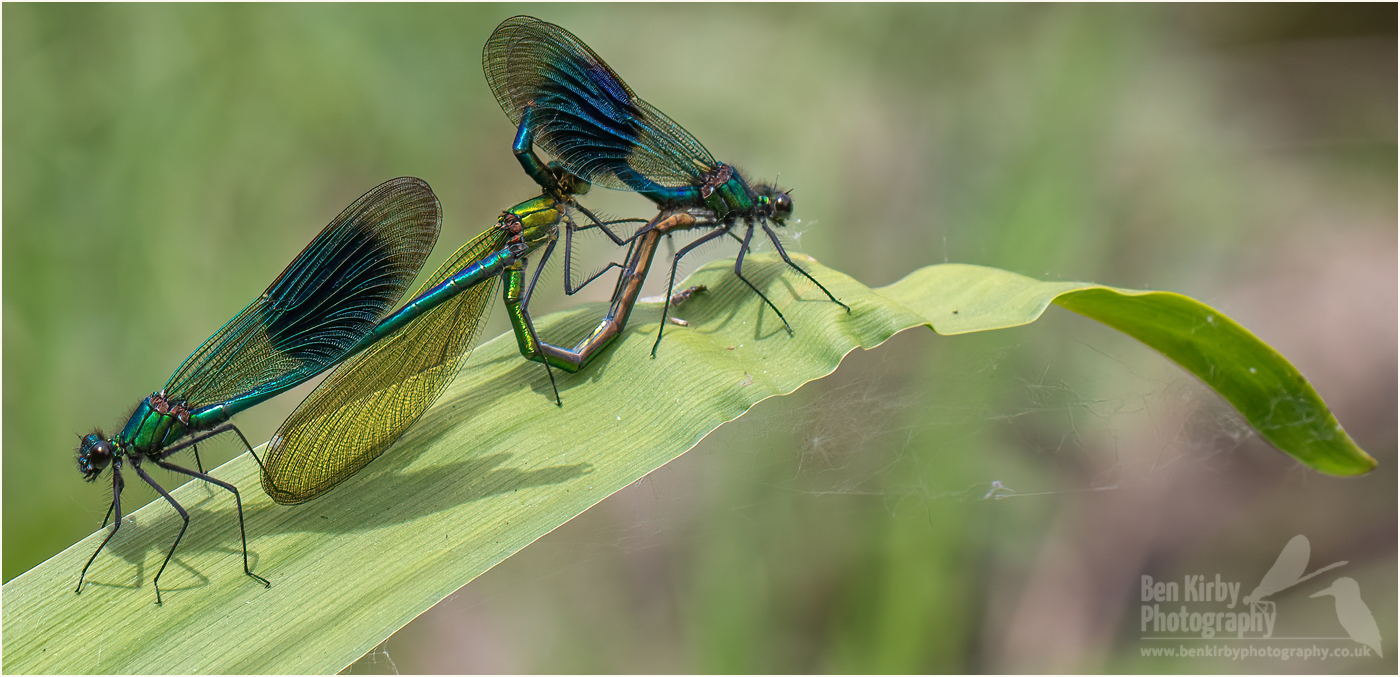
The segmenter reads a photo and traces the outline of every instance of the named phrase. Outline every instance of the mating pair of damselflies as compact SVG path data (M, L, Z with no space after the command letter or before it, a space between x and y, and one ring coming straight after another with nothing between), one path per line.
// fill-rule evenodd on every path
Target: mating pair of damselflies
M743 260L757 229L763 231L786 262L844 308L827 289L789 259L772 226L781 226L793 209L789 194L769 184L752 184L732 166L716 161L692 135L635 94L589 47L561 27L523 15L506 20L490 36L482 53L486 79L502 108L518 127L513 149L524 170L542 187L542 195L505 210L495 225L462 247L396 313L387 312L415 277L437 239L442 207L425 181L397 178L368 192L333 220L264 292L191 355L161 390L144 399L119 434L108 438L97 431L82 438L77 465L90 482L112 467L114 527L85 566L78 582L121 526L122 465L129 463L185 520L153 581L160 603L159 581L189 523L187 512L141 467L146 462L220 486L235 495L246 575L269 584L249 568L241 500L236 488L205 473L198 458L197 443L232 431L252 453L252 447L229 419L237 413L336 367L276 431L261 462L263 488L278 504L299 504L325 493L382 454L439 397L476 343L497 279L504 278L504 298L523 356L572 372L583 368L619 334L630 316L660 240L682 230L708 230L675 253L653 356L659 346L680 259L703 243L727 236L741 242L734 273L769 304L791 334L786 318L743 274ZM576 232L595 228L629 249L623 264L613 263L576 285L566 260L565 288L571 294L612 267L621 268L610 308L595 330L571 350L540 341L527 308L540 272L557 244L562 224L569 259ZM661 210L653 219L600 220L575 200L593 184L641 193ZM195 452L197 471L172 464L166 459L187 447ZM525 283L528 256L541 251L534 277ZM546 165L535 153L536 144L558 159ZM623 223L644 223L624 236L613 229ZM582 226L571 217L575 211L588 218Z

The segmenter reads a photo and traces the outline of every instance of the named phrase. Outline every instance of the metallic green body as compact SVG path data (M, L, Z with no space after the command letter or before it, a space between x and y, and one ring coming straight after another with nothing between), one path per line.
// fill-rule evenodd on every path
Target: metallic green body
M727 215L736 213L743 214L753 213L758 205L757 197L736 172L731 178L713 191L704 201L706 207L722 220Z
M152 400L161 401L160 393L155 393L143 400L116 439L119 446L128 448L137 453L144 454L165 448L186 434L189 429L179 420L179 416L168 411L164 413L158 412Z

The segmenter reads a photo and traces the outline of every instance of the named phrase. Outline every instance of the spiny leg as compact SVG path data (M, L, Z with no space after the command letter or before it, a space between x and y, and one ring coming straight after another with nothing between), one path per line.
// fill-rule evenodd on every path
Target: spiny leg
M600 270L596 271L581 283L575 284L573 280L573 273L574 233L594 227L601 227L601 222L594 220L595 226L578 227L574 221L566 215L562 218L565 224L564 281L564 287L566 294L572 296L590 284L613 267L621 267L615 262L610 262ZM527 297L533 290L536 282L547 261L555 243L553 240L540 261L540 265L528 286ZM603 231L617 244L625 244L625 241L616 236L603 226ZM573 206L588 214L581 206L573 202Z
M160 458L164 459L187 447L195 447L198 443L229 431L235 433L243 443L248 452L259 466L261 472L266 476L266 471L262 461L257 455L253 447L237 427L231 423L224 423L212 429L194 435L174 445L167 447L160 452ZM200 464L196 450L196 458L200 471L203 472L202 464Z
M541 343L532 321L528 308L533 292L547 261L553 250L557 240L551 240L541 256L540 263L526 288L520 303L521 314L524 319L529 338L537 346ZM541 355L541 362L544 366L556 399L556 406L562 407L562 402L552 370L547 360ZM569 248L566 247L566 269L565 273L566 287L568 282L568 268ZM526 259L518 259L518 266L522 271L528 263Z
M782 260L788 265L796 270L819 288L834 302L841 306L850 314L851 308L839 300L819 282L805 270L793 262L789 257L774 231L769 227L766 222L762 226L765 232L773 243Z
M201 458L199 454L197 444L190 444L192 449L196 463L197 468L200 472L204 472ZM203 485L210 496L213 495L212 489L207 485Z
M226 426L236 434L244 444L249 453L259 465L261 471L265 472L265 469L261 460L257 455L253 447L239 429L231 423Z
M532 276L522 298L522 304L531 297L544 269L552 254L557 243L557 239L551 239L549 243L541 254L537 268L535 272ZM527 259L518 259L520 267L522 271L527 264ZM565 257L567 262L568 256L568 251L566 247ZM566 261L566 279L567 277L567 263Z
M165 559L153 580L153 584L157 598L157 606L162 604L159 587L159 579L173 555L189 524L189 515L173 497L141 468L137 461L133 460L132 467L142 479L156 490L175 509L182 519L182 526Z
M80 574L80 578L75 592L80 593L86 572L97 556L117 532L120 527L122 516L120 505L120 496L124 488L124 480L120 473L119 464L113 463L113 500L109 506L108 517L115 511L117 520L112 529L89 559ZM102 526L106 527L106 517Z
M235 497L239 513L240 531L242 535L245 573L268 586L271 584L263 578L251 572L247 559L246 535L240 494L233 485L218 480L203 472L202 468L197 472L163 461L187 446L193 446L202 441L227 432L232 432L237 435L259 466L265 476L266 471L261 460L244 434L233 423L226 423L209 430L195 435L188 439L162 450L160 457L154 461L163 468L191 476L222 487L230 491Z
M735 275L761 297L764 301L778 316L790 336L794 334L793 330L781 312L771 301L768 297L746 278L742 275L742 266L745 255L748 251L753 232L753 226L749 225L735 264Z
M649 230L645 228L640 229L630 237L623 239L613 234L604 224L609 224L627 222L646 222L641 219L621 219L607 222L599 221L590 213L579 205L575 204L577 208L594 221L594 226L577 227L573 221L565 217L565 233L566 245L564 271L564 283L566 294L572 296L613 268L623 268L622 264L612 261L602 268L592 274L580 284L575 285L572 278L574 243L574 233L596 227L602 229L614 243L620 246L634 243L639 236Z
M682 248L674 255L663 307L663 311L657 337L651 352L652 358L655 359L664 330L669 311L671 297L680 260L688 253L697 247L709 241L723 236L728 232L726 228L719 228L691 242Z
M163 468L217 485L231 492L235 498L239 518L240 534L242 543L245 574L264 584L266 588L270 586L270 582L251 571L248 561L244 516L240 494L234 485L215 478L207 474L195 471L167 462L162 459L156 459L156 463ZM172 545L171 554L175 549Z
M595 227L603 231L614 244L619 246L630 243L644 233L647 229L640 229L624 239L613 232L608 226L620 223L648 223L647 219L630 218L611 220L603 220L599 218L586 208L576 202L571 202L571 206L587 217L594 225L574 229L585 230Z
M167 447L160 452L160 459L168 458L173 454L187 447L191 447L203 441L227 432L233 432L239 437L262 471L266 472L262 462L247 439L233 423L224 423L212 429L197 434L172 446ZM204 472L201 464L200 471Z

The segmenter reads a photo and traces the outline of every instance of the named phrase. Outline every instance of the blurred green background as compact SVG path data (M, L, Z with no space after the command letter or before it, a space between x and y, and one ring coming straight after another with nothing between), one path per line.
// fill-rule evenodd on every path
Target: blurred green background
M377 183L402 174L424 177L442 198L446 221L431 267L511 205L537 192L509 153L513 130L483 82L479 49L500 19L526 12L563 25L589 43L642 96L687 127L720 159L795 190L794 247L875 287L941 261L988 264L1039 277L1181 291L1220 308L1278 348L1310 378L1354 438L1382 464L1371 476L1346 481L1316 475L1263 444L1211 393L1143 346L1057 308L1031 327L959 338L909 331L792 396L765 402L688 453L489 571L352 666L351 672L1296 672L1396 671L1397 89L1395 5L995 6L26 5L3 6L4 580L11 579L98 528L111 486L83 484L72 460L77 437L97 426L109 432L219 325L252 300L334 214ZM1138 580L1219 574L1250 589L1295 534L1311 540L1312 569L1342 559L1381 626L1386 658L1329 662L1142 658ZM1277 595L1281 636L1342 637L1321 577ZM249 439L265 440L306 388L238 416ZM614 214L647 215L642 198L599 190L587 204ZM542 312L607 292L563 300L556 269ZM207 466L237 453L227 441L203 451ZM127 488L131 508L155 498L136 483ZM504 313L496 312L486 337L506 332Z

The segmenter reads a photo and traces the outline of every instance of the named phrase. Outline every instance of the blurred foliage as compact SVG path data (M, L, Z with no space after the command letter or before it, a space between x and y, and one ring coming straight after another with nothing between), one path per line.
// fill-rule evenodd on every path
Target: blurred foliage
M253 298L331 216L377 182L406 173L429 180L445 205L443 242L430 267L534 190L508 152L513 131L480 76L480 45L503 17L531 12L583 37L637 92L691 130L719 158L795 189L797 248L875 287L928 263L959 260L1041 277L1180 291L1226 311L1297 364L1380 468L1365 478L1335 481L1303 470L1256 439L1202 387L1142 346L1065 312L1028 327L982 336L904 335L791 397L765 403L691 452L488 572L354 666L355 671L451 672L1394 671L1396 667L1396 10L1394 5L974 6L15 5L3 6L4 579L13 577L98 527L111 489L82 484L71 460L78 433L113 426L225 320ZM1140 658L1137 578L1217 573L1250 587L1294 534L1311 538L1314 565L1347 559L1388 642L1384 661L1327 663ZM1286 636L1338 636L1335 618L1303 586L1277 597ZM249 439L266 439L304 390L239 416ZM588 204L627 216L648 211L640 197L596 191ZM201 453L213 465L236 451L228 444ZM133 507L154 497L129 484ZM487 336L506 330L499 312Z

